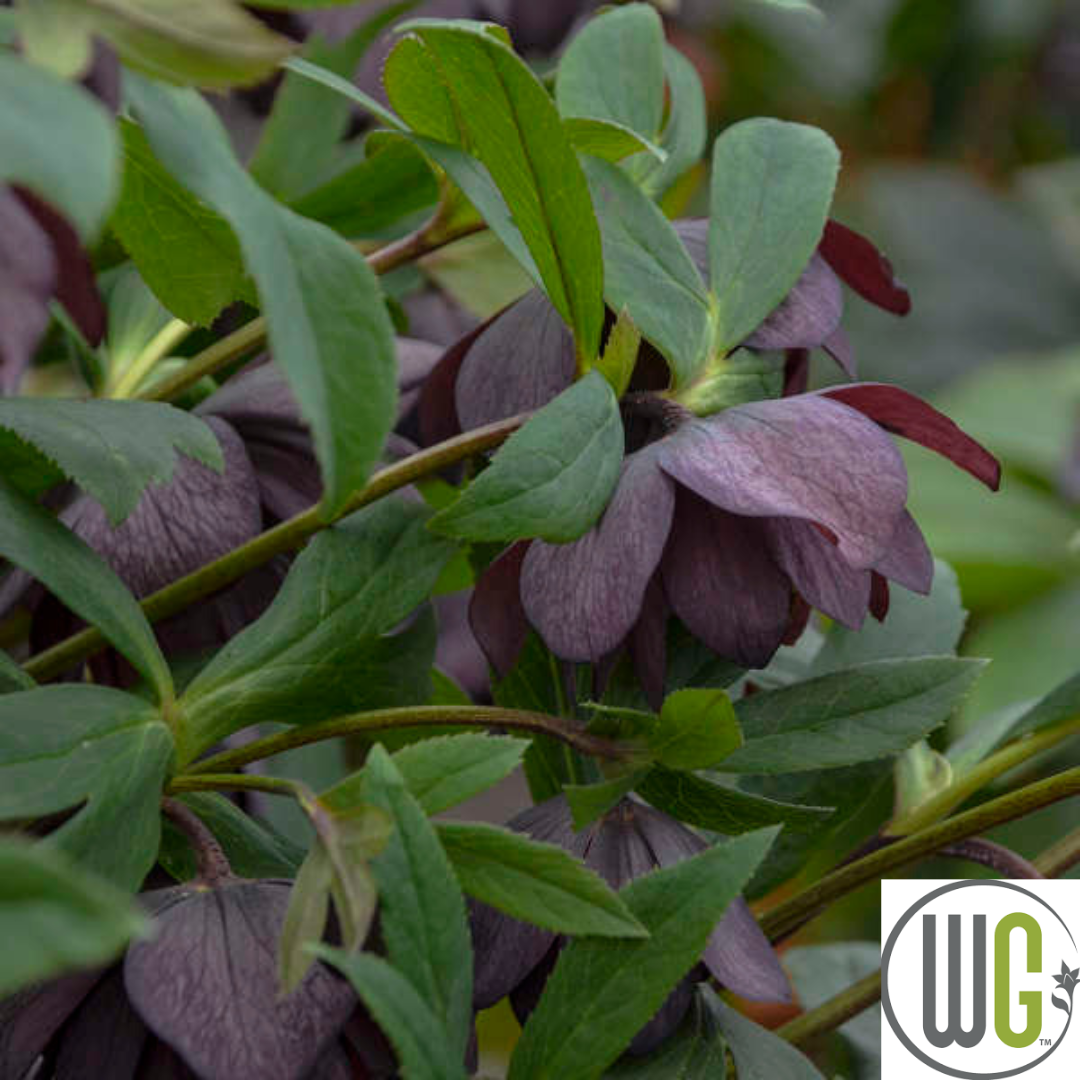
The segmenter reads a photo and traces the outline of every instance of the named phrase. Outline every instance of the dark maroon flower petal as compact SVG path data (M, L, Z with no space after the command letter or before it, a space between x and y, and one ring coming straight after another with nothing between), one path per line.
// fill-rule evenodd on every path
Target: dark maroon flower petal
M805 599L797 592L792 594L791 606L788 624L782 644L790 646L796 644L801 637L808 624L812 609Z
M462 426L455 403L455 386L464 360L476 339L491 325L490 321L473 329L448 348L429 374L422 387L418 407L420 435L424 445L430 446L456 436L462 432Z
M666 634L668 607L659 575L654 574L646 588L640 615L628 639L628 647L634 670L651 707L659 712L664 697L667 659Z
M805 393L808 387L809 373L809 349L792 349L787 351L784 370L784 381L782 393L783 398Z
M119 59L115 51L96 36L93 40L93 56L90 68L80 80L83 86L95 96L114 114L119 110L121 95L121 72Z
M479 1010L490 1008L520 985L540 962L556 940L557 934L510 917L485 904L469 900L469 917L474 956L473 1008Z
M67 976L17 993L0 1001L0 1077L22 1078L52 1038L102 978L103 970L97 970Z
M506 20L516 49L524 53L537 52L552 52L569 32L575 21L581 14L597 6L597 0L547 0L543 3L538 3L534 0L510 0Z
M768 519L765 523L771 555L790 578L798 592L814 607L846 626L856 630L862 625L867 611L870 589L869 571L854 569L841 557L836 547L808 522L790 518Z
M481 321L437 287L427 286L407 296L401 303L408 319L409 331L415 337L435 343L445 349L477 327Z
M820 523L837 535L840 553L853 567L869 568L886 548L907 497L907 475L900 453L879 427L856 411L815 393L734 406L708 419L689 421L659 444L661 465L672 477L718 507L738 515L799 518Z
M170 482L147 486L134 512L119 527L111 528L99 503L82 495L60 517L70 528L100 554L140 598L232 550L261 532L258 490L250 461L238 434L224 421L211 416L207 421L218 438L226 463L222 475L186 456L178 456Z
M888 582L878 571L871 571L871 579L870 612L878 622L884 621L889 609L890 596Z
M911 303L908 291L894 276L891 264L870 241L858 233L830 218L827 223L818 250L836 273L856 292L866 300L897 315L905 315L910 311Z
M815 253L795 284L781 302L743 343L750 348L761 349L810 348L819 346L832 336L839 326L843 308L842 290L839 280L822 257Z
M703 959L710 972L723 985L742 997L755 1001L788 1002L792 1000L790 985L773 948L747 904L740 896L729 905L710 937Z
M233 883L195 894L158 915L156 937L133 944L124 961L124 980L131 1004L154 1033L172 1046L204 1080L293 1080L307 1072L343 1026L357 1002L348 984L321 964L314 965L299 988L283 999L278 999L277 944L288 903L290 883L265 881Z
M853 348L846 332L842 326L837 326L831 335L822 342L822 346L850 378L856 378L857 371Z
M918 397L896 386L878 383L860 383L830 388L820 392L825 396L850 406L891 432L917 442L946 457L995 491L999 488L1001 468L999 461L979 443L966 434L949 418Z
M149 1039L146 1044L135 1075L135 1080L201 1080L198 1076L186 1066L181 1058L167 1045L156 1039ZM312 1076L310 1080L331 1080L332 1074L317 1073Z
M534 540L525 558L521 580L521 597L527 617L556 655L566 660L596 662L617 647L629 633L640 616L646 588L658 564L669 533L674 502L674 485L658 466L655 443L625 458L618 486L599 523L576 542L556 545Z
M464 358L456 381L455 396L456 409L463 429L467 430L542 407L573 382L576 367L573 339L567 326L543 293L533 290L499 315L479 334Z
M107 1077L111 1080L133 1080L145 1047L151 1036L145 1025L129 1004L124 989L122 969L118 965L109 973L86 999L59 1038L55 1072L56 1080L82 1080L89 1077Z
M488 567L477 581L469 607L469 622L476 639L492 667L500 677L505 677L514 666L527 638L529 628L522 602L520 585L522 566L529 542L518 542L506 550Z
M679 490L670 541L662 559L663 585L672 608L690 631L716 653L746 667L763 667L779 647L786 631L790 606L789 582L767 553L766 540L760 523L719 510L684 490Z
M24 187L14 187L15 191L22 203L51 241L56 267L55 295L90 345L97 346L104 337L106 322L106 309L97 288L93 268L76 232L67 219Z
M928 594L932 585L934 570L933 556L918 526L911 515L906 510L899 520L890 545L874 567L876 571L913 591L924 595Z
M56 284L58 268L49 236L10 188L0 185L0 391L7 394L15 392L49 320L48 303Z

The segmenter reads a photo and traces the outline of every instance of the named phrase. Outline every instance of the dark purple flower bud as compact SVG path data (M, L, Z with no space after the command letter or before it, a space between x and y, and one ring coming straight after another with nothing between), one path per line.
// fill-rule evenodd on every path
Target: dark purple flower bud
M643 874L692 856L708 847L705 841L675 820L635 799L625 799L595 823L575 834L566 797L558 796L527 810L508 823L511 829L568 849L617 890ZM789 983L770 944L741 897L730 905L713 931L699 965L681 981L652 1020L637 1035L628 1050L638 1055L653 1049L678 1027L691 1001L693 983L710 975L743 997L764 1001L791 1001ZM474 1007L487 1008L508 995L521 1022L536 1005L564 941L560 936L512 919L481 903L471 904L471 921L476 967Z

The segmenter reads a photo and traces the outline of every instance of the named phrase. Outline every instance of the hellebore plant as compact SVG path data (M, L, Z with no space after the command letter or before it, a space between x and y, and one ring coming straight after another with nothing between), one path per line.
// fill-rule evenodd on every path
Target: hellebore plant
M923 444L996 490L1001 472L992 453L902 387L857 381L854 351L841 325L844 286L898 316L911 302L874 244L831 217L840 153L822 130L768 118L726 126L712 146L708 218L668 220L700 178L707 133L701 86L652 5L427 4L406 24L403 4L257 16L230 0L210 7L165 0L155 21L129 6L14 8L0 52L0 517L0 941L0 1080L107 1077L459 1080L490 1060L482 1012L508 996L522 1025L507 1070L511 1080L665 1074L672 1052L725 1069L727 1036L739 1045L735 1071L762 1074L781 1053L806 1075L835 1066L832 1032L881 993L872 974L810 1011L773 946L855 888L945 850L1020 875L1065 873L1080 855L1073 833L1030 862L979 834L1080 791L1080 770L1054 771L957 813L987 785L1080 732L1080 680L951 743L941 732L984 666L955 654L964 617L952 569L935 561L909 509L908 475L893 436ZM505 827L439 816L521 770L533 802ZM776 1033L732 1010L774 1001L798 1015ZM469 271L440 292L425 275L436 253ZM847 382L810 386L815 349L838 361ZM474 326L475 282L508 305ZM519 53L559 55L542 81ZM891 817L871 796L894 783ZM233 147L255 141L246 168Z

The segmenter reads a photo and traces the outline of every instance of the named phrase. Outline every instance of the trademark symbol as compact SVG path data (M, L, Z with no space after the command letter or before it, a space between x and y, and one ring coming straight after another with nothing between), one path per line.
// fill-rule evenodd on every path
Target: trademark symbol
M1042 1046L1049 1046L1052 1042L1052 1038L1040 1038L1038 1043Z

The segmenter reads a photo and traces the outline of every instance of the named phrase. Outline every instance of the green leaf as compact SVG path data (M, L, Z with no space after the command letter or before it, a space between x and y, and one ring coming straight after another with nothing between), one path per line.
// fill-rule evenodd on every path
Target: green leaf
M570 808L574 830L578 832L609 811L625 796L635 789L649 770L635 769L608 780L590 784L566 784L562 789Z
M332 166L338 145L348 129L351 112L349 100L331 89L293 71L288 71L275 96L271 112L262 128L258 144L249 164L249 171L263 187L281 201L289 202L311 190ZM339 42L326 42L317 34L308 38L303 50L306 60L348 80L379 34L389 25L416 5L417 0L405 0L378 11Z
M589 158L583 162L596 208L603 240L606 300L616 309L626 308L643 335L660 350L672 367L677 385L690 381L706 359L711 344L712 328L709 299L703 281L672 225L626 173L612 164Z
M449 1060L462 1062L471 1025L473 960L463 898L449 862L431 823L406 788L403 778L384 749L377 745L371 751L365 769L364 793L366 800L390 813L396 829L385 851L372 862L380 897L380 927L389 958L434 1012L446 1035L440 1042L449 1046Z
M437 827L439 837L465 893L515 918L560 933L620 938L646 938L648 932L600 877L562 847L537 841L493 824L440 822Z
M295 47L289 39L278 35L232 0L86 0L92 30L106 39L117 51L127 66L160 80L215 89L254 84L273 72Z
M770 825L781 824L785 826L785 837L789 832L812 833L818 829L822 821L830 816L832 808L783 802L712 782L700 776L687 772L678 772L657 766L637 786L638 793L655 807L695 827L727 835L737 835Z
M891 589L888 617L882 622L870 620L857 632L835 623L825 636L824 644L813 660L811 671L817 675L871 661L907 657L954 654L967 621L967 613L963 606L956 574L946 563L936 559L934 580L930 594L926 598L902 588Z
M464 1080L465 1074L462 1056L448 1039L444 1026L424 998L404 975L378 956L368 953L352 956L326 946L313 948L314 955L334 966L345 975L379 1026L386 1034L398 1055L404 1075L411 1080Z
M270 350L285 372L313 434L323 480L323 511L329 516L340 510L351 493L362 485L379 456L394 415L396 368L392 326L374 273L356 250L326 227L296 215L263 192L236 160L223 127L207 104L193 91L174 90L133 77L125 84L157 158L178 180L227 219L238 236L247 266L255 279L267 321Z
M684 689L671 694L664 700L660 715L660 722L649 734L649 747L657 762L670 769L691 770L715 765L741 746L743 739L732 703L724 690Z
M254 289L244 269L239 243L228 223L179 184L157 161L141 128L130 121L120 119L124 156L123 189L109 223L147 284L165 307L180 319L196 325L208 325L226 305L237 299L255 301Z
M273 829L267 822L253 818L225 796L215 792L195 792L178 796L207 826L221 845L235 873L246 878L293 878L305 857L304 849ZM178 881L188 881L196 876L195 858L189 843L167 818L163 822L161 849L158 858L162 866Z
M657 1050L643 1057L624 1056L616 1065L603 1074L603 1080L719 1080L727 1073L726 1044L705 998L712 990L700 983L695 989L693 1002L680 1028L665 1040Z
M797 11L821 20L825 18L824 13L810 0L756 0L756 2L769 6L793 11Z
M784 1039L750 1020L723 1003L718 996L710 992L708 996L709 1004L717 1023L724 1035L735 1062L738 1077L742 1080L824 1080L821 1074L805 1055Z
M645 191L653 197L662 195L689 169L700 161L706 145L708 133L706 102L700 79L694 66L679 50L665 42L664 49L664 65L670 101L669 114L660 142L661 148L668 154L664 164L654 165L645 160L636 170Z
M999 742L1018 738L1076 718L1080 715L1080 674L1076 674L1057 686L1023 713L999 740Z
M486 790L511 773L520 764L530 740L470 732L461 734L437 737L414 743L399 750L393 756L394 764L402 774L407 788L427 815L437 814Z
M931 748L925 740L911 747L897 758L894 768L895 789L894 818L901 820L927 801L947 789L952 783L954 778L951 762L946 756Z
M169 482L174 472L177 450L219 472L225 467L221 448L211 428L200 418L166 404L140 401L80 400L23 397L0 399L0 427L16 436L21 444L30 444L103 507L112 526L118 525L135 509L147 484ZM0 459L11 441L0 437ZM20 473L8 478L19 484ZM27 494L37 494L34 483ZM23 445L22 468L27 459Z
M297 213L320 221L347 237L374 236L405 217L434 204L438 197L438 185L426 157L405 138L379 138L376 148L372 148L373 140L370 136L365 146L370 152L366 158L296 201L293 206Z
M564 117L590 117L618 123L651 139L659 135L664 113L664 31L659 15L652 6L641 2L609 10L589 21L571 40L559 62L555 95L559 110Z
M9 693L15 691L33 689L37 684L5 650L0 650L0 693Z
M554 103L532 71L496 36L465 24L439 25L414 21L407 26L426 47L427 55L414 55L406 73L387 78L387 90L392 104L419 134L458 143L484 163L507 205L527 245L545 291L574 332L580 354L589 359L596 357L603 320L603 273L599 232L582 169ZM455 106L454 116L459 132L456 140L448 140L446 123L432 124L428 113L421 115L401 93L404 78L431 60Z
M623 308L609 334L602 354L595 368L601 373L611 386L616 398L620 398L627 389L637 361L641 340L641 332L633 322L627 309Z
M278 978L280 995L286 996L299 986L316 958L307 946L321 941L329 912L330 887L335 874L325 847L316 841L302 864L291 889L278 945Z
M730 126L714 143L709 244L712 291L719 306L719 348L723 352L741 343L785 297L808 264L822 235L839 168L839 152L829 136L817 128L770 119L752 119Z
M10 487L6 481L0 478L0 554L36 578L77 615L99 628L108 641L147 679L161 701L171 700L173 690L170 672L158 646L152 630L135 598L107 564L83 542L51 515Z
M69 0L15 0L14 11L10 13L18 33L18 41L22 54L33 63L46 68L65 79L78 79L86 73L91 64L93 52L85 8L78 7Z
M616 162L635 154L646 153L659 162L665 161L668 155L661 148L630 128L612 121L581 117L573 117L563 122L574 148L580 153L587 154L611 162Z
M607 381L597 372L591 372L537 412L521 429L508 439L488 467L471 483L459 500L433 517L431 527L445 535L476 540L510 540L537 537L553 542L571 541L582 535L599 518L617 482L622 460L624 435L618 404Z
M150 923L126 895L97 878L80 871L57 851L4 838L0 843L0 937L4 942L4 962L0 969L0 996L60 974L104 964L120 953L130 938L147 933Z
M404 126L399 118L373 98L336 73L300 57L294 56L281 65L287 70L334 90L363 108L375 118L393 130L404 130Z
M777 830L764 830L723 843L671 866L640 877L621 890L620 897L651 934L647 940L618 940L574 939L562 951L539 1004L530 1017L510 1063L509 1080L590 1080L617 1057L641 1027L654 1015L676 984L700 957L712 929L765 855Z
M966 695L986 662L948 657L927 657L870 663L779 689L756 694L737 702L736 711L747 742L724 761L724 771L751 773L784 773L842 766L889 756L901 752L943 723Z
M226 645L189 685L181 701L187 723L179 757L186 762L217 740L252 723L274 719L294 724L312 723L336 715L363 709L421 703L431 688L416 673L430 669L430 622L424 619L408 631L386 636L427 597L454 547L426 530L427 509L393 498L372 505L317 535L298 557L268 611Z
M0 100L5 104L0 116L0 181L22 184L33 190L69 219L85 244L94 241L120 189L120 148L114 123L98 101L79 87L11 55L0 53Z
M0 696L0 820L19 820L80 808L44 841L47 846L60 848L84 865L132 892L138 889L157 856L160 837L160 800L173 749L170 732L154 708L141 699L113 689L81 684L63 684Z

